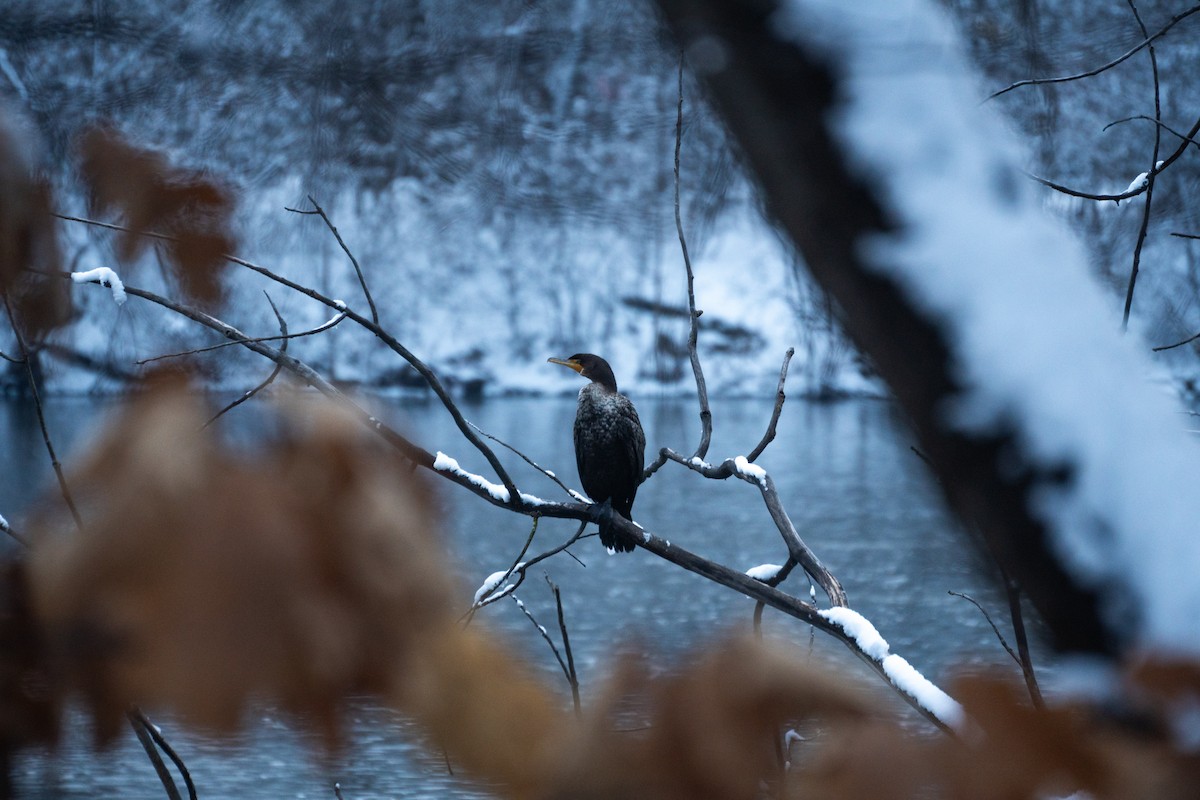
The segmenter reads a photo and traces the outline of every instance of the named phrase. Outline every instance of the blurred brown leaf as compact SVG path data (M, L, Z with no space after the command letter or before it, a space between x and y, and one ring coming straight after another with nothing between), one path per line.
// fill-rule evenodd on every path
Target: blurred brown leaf
M46 648L31 609L26 569L20 561L12 561L0 565L0 752L10 752L24 745L53 742L57 737L57 728L61 699L49 669Z
M34 542L30 565L37 609L71 684L86 696L102 736L113 734L130 704L170 707L198 724L217 730L233 730L250 700L261 697L312 718L327 735L337 733L337 706L348 692L386 692L397 667L410 658L414 639L428 627L450 619L451 590L433 538L437 521L423 485L398 458L345 417L321 405L288 416L283 441L250 454L235 452L204 430L205 409L181 382L167 382L135 398L70 477L87 526L81 534L62 534L43 524Z
M556 796L595 798L656 798L662 800L738 800L759 797L762 780L780 776L779 750L785 723L816 717L827 722L860 719L869 707L854 688L826 672L805 666L796 652L738 637L714 644L688 658L676 674L648 681L641 671L627 667L618 671L604 699L585 724L584 735L562 758ZM614 709L620 698L633 692L647 708L645 730L625 733L616 729L606 709Z
M941 797L957 800L1040 800L1047 797L1068 797L1080 791L1097 800L1134 800L1152 797L1158 800L1182 800L1193 797L1200 782L1200 758L1164 739L1148 738L1141 727L1130 727L1079 703L1061 701L1045 709L1033 709L1017 683L1001 677L975 675L957 680L951 692L962 702L971 723L959 736L918 737L894 724L876 720L835 730L832 741L820 750L812 767L794 776L791 797L898 799Z
M96 127L84 134L80 141L81 173L92 194L93 205L100 211L115 211L123 214L130 230L121 234L117 241L118 256L124 263L133 260L144 248L147 240L139 234L146 232L161 233L173 237L163 245L183 292L200 303L212 305L222 297L221 273L225 265L223 256L235 249L229 223L233 208L232 193L208 177L171 166L161 154L132 145L110 127Z
M32 133L25 129L22 119L0 105L0 293L6 297L24 332L33 339L66 322L71 312L69 288L63 281L32 273L31 269L47 271L60 269L60 257L54 220L50 214L50 189L37 174L35 155L39 146Z

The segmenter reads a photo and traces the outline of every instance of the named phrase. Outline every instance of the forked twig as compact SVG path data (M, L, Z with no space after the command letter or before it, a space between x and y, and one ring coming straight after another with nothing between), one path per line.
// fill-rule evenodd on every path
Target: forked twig
M1073 81L1095 76L1122 63L1143 49L1151 45L1153 41L1163 36L1179 22L1200 10L1200 4L1176 15L1161 29L1152 36L1148 36L1141 42L1117 58L1097 68L1084 72L1062 77L1030 79L1021 80L991 94L987 99L991 100L1022 86L1054 84Z
M160 729L139 709L134 708L131 713L144 727L158 748L162 750L175 765L184 781L190 800L197 800L197 791L186 764L162 734Z
M265 342L283 341L286 345L287 340L310 336L325 332L332 329L346 319L346 313L342 312L315 328L292 334L285 333L277 336L255 337L252 341ZM243 346L243 341L227 341L211 345L173 353L159 355L133 362L139 366L158 361L205 353L233 346Z
M274 363L274 367L268 377L220 410L204 424L203 428L207 428L223 415L252 398L272 384L283 369L282 363ZM281 333L281 341L280 352L286 353L289 340L287 325L285 320L269 295L263 291L276 317Z
M379 317L377 309L359 262L345 243L338 230L333 224L322 207L318 203L310 193L307 198L313 207L313 212L290 208L285 209L291 212L303 215L315 214L319 215L336 239L340 247L350 260L353 266L371 311L371 319L377 326L379 322Z
M778 383L774 408L766 431L761 441L747 456L747 461L753 464L775 437L777 424L786 398L784 387L790 362L794 354L794 348L789 347L785 355L781 369Z

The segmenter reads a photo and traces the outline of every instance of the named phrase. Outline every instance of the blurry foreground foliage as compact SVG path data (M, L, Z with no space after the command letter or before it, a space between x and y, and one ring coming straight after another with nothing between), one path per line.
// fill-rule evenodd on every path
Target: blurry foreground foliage
M958 736L922 736L881 717L844 677L804 664L799 654L733 636L708 644L659 679L630 659L618 663L578 717L570 711L561 687L547 686L492 635L458 620L469 594L451 581L429 488L414 467L372 433L330 406L298 402L280 407L274 433L252 447L233 448L205 427L209 413L185 377L158 376L144 385L67 475L82 524L50 502L28 528L32 546L0 571L0 764L8 765L23 746L55 741L72 698L86 709L101 743L113 736L130 706L168 712L217 736L239 729L252 703L276 703L336 746L344 731L343 700L366 694L413 717L453 762L512 797L752 798L764 795L835 798L1037 798L1083 790L1098 798L1194 798L1200 766L1187 715L1200 703L1200 665L1148 661L1130 672L1119 712L1081 703L1034 710L1014 684L990 676L964 678L951 688L970 720ZM85 178L99 207L122 215L133 229L174 233L167 255L181 290L199 302L217 302L221 293L214 258L232 242L222 228L230 201L212 182L175 172L165 162L102 131L85 140ZM11 324L32 339L70 320L69 292L58 259L49 195L18 132L0 127L0 287ZM632 705L646 723L636 731L619 730L616 719ZM783 738L788 726L820 733L809 742ZM133 257L140 245L129 239L117 251Z

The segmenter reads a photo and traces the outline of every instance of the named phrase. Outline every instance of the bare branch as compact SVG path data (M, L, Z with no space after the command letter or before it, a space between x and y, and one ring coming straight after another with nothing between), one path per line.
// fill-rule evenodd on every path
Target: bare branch
M1161 128L1156 125L1152 157L1146 183L1146 197L1141 225L1135 247L1122 318L1122 331L1127 329L1136 282L1140 269L1140 259L1148 229L1151 213L1153 193L1158 165L1158 157L1161 144ZM1154 47L1151 43L1148 48L1151 63L1154 87L1155 117L1156 123L1161 122L1162 115L1160 79L1156 53ZM1144 36L1148 35L1134 0L1126 0ZM1184 141L1181 147L1186 148L1188 142Z
M487 460L515 503L520 504L521 494L494 452L477 436L436 374L393 336L379 325L348 308L344 302L326 296L306 286L299 284L251 262L226 253L225 260L250 270L347 315L354 322L370 332L409 363L423 378L450 414L462 434ZM127 227L88 219L56 214L57 218L112 230L129 231ZM154 232L136 232L141 235L167 241L175 241L176 237ZM306 381L312 378L332 387L312 369L304 365L307 374ZM266 351L251 348L270 358L267 351L277 352L259 342ZM152 303L165 299L154 294ZM341 393L334 389L344 402L350 402ZM327 394L326 390L310 382L314 387ZM142 295L143 299L152 299L147 293ZM432 466L432 455L428 459ZM218 322L220 326L230 327Z
M536 470L554 482L576 501L587 502L581 494L567 486L555 473L541 466L517 448L503 440L485 431L473 423L469 423L479 434L501 445L515 454Z
M197 800L197 792L189 771L182 759L161 733L161 731L140 709L134 708L131 713L145 728L154 742L171 760L175 765L184 781L190 800Z
M206 422L202 427L207 428L223 415L252 398L273 383L283 369L281 364L275 363L274 367L266 379L224 407ZM289 339L286 322L267 292L263 291L276 317L281 333L281 343L280 352L286 353Z
M476 599L472 606L464 616L468 624L477 610L499 599L506 594L511 594L523 579L523 571L518 583L509 588L504 586L509 577L516 571L524 566L521 560L529 549L538 529L539 517L534 516L532 520L531 529L523 546L511 565L493 584L492 588L488 590Z
M694 289L694 274L682 225L680 195L680 160L684 98L683 87L683 58L681 53L678 70L678 96L674 158L674 209L675 221L686 270L690 325L688 340L688 348L691 364L696 381L702 427L701 440L693 456L703 459L706 455L711 441L712 429L711 411L709 405L706 384L697 349L698 341L699 319L703 312L696 309Z
M822 588L833 606L847 606L847 600L844 590L835 576L829 572L802 539L783 506L772 478L766 471L756 465L751 465L741 457L729 458L717 465L710 464L698 458L686 458L667 448L662 448L660 456L680 464L710 479L724 480L730 477L736 477L759 488L770 516L778 529L788 549L790 558L798 563Z
M1193 138L1183 133L1177 131L1172 127L1167 125L1160 120L1144 114L1140 114L1116 120L1106 125L1101 129L1105 131L1117 125L1137 120L1153 122L1162 130L1167 132L1186 143L1194 145L1200 148L1200 142Z
M346 313L342 312L313 329L293 334L283 334L276 336L258 337L251 340L260 342L283 341L310 336L330 330L346 319ZM174 353L160 355L135 361L134 363L140 366L157 361L205 353L233 346L240 346L245 343L239 341L227 341L212 345Z
M776 427L786 398L784 387L790 362L794 354L794 348L789 347L785 355L778 382L775 403L770 421L762 439L747 457L747 462L754 463L758 457L774 439L776 435Z
M1198 118L1190 130L1180 138L1184 139L1178 148L1164 159L1147 173L1147 181L1136 187L1118 194L1101 194L1084 192L1070 188L1030 173L1026 173L1030 178L1047 187L1067 195L1089 200L1118 202L1138 196L1146 192L1150 181L1157 175L1163 172L1183 154L1192 140L1200 131L1200 118Z
M568 679L572 692L573 701L576 714L581 713L581 708L578 677L576 670L567 627L565 621L564 611L559 587L550 579L549 575L545 575L545 580L553 592L556 602L558 621L564 649L567 661Z
M377 326L379 322L379 315L371 293L367 285L364 274L356 258L342 239L338 230L333 224L322 207L317 202L310 193L307 197L315 211L303 211L290 208L286 210L300 214L310 214L315 213L320 216L335 237L339 245L351 261L371 311L371 319Z
M972 597L964 593L953 591L947 591L949 595L961 598L966 600L976 607L984 617L993 630L1002 647L1017 665L1021 667L1021 662L1016 652L1012 649L986 609L977 601Z
M74 502L61 465L55 451L46 421L40 394L26 342L15 317L7 295L3 295L5 308L25 367L28 385L31 393L44 443L63 498L77 527L82 528L82 520Z
M573 665L569 666L550 636L546 628L540 624L522 600L518 599L514 593L511 597L516 605L535 627L549 646L558 663L565 678L572 689L576 712L579 712L580 707L577 683L573 674ZM561 603L559 609L561 622Z
M1151 45L1153 41L1163 36L1179 22L1200 10L1200 4L1174 16L1165 26L1152 36L1147 36L1143 41L1114 60L1097 68L1085 72L1067 76L1051 78L1029 79L1021 80L991 94L985 99L990 100L1023 86L1053 84L1073 81L1095 76L1122 63L1143 49Z

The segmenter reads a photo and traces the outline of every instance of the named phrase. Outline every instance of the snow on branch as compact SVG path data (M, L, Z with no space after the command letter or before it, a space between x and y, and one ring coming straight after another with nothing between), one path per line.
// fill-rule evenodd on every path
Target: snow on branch
M498 502L506 504L510 502L511 496L507 488L500 484L494 483L479 475L465 470L459 465L458 461L438 450L433 466L434 470L451 474L464 478L472 484L486 491L492 498ZM531 507L547 505L548 501L534 495L524 492L519 492L522 502Z
M113 299L118 306L123 305L127 298L123 283L115 271L107 267L101 267L81 272L71 272L71 280L76 283L98 283L111 289Z
M893 685L916 700L919 705L952 728L961 730L966 717L960 704L927 679L906 660L890 652L890 647L871 622L854 610L844 607L835 607L817 612L823 617L839 626L857 645L860 651L878 663Z

